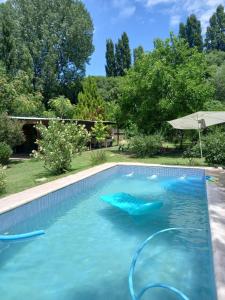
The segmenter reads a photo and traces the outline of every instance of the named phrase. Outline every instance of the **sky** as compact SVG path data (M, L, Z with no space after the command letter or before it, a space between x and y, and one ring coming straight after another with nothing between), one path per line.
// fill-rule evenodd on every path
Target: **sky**
M186 21L187 16L193 13L201 20L203 32L206 30L209 19L214 12L219 4L225 5L225 0L83 0L92 18L94 25L94 41L95 50L87 67L86 72L87 75L105 75L105 57L106 39L110 38L116 43L118 39L124 31L128 33L131 50L141 44L147 52L152 49L154 39L159 38L164 39L168 37L171 30L176 34L178 31L180 21Z

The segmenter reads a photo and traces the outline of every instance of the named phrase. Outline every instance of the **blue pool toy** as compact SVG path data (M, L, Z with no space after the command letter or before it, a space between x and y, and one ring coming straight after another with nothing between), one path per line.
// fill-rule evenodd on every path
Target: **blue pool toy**
M39 231L35 231L27 233L20 234L14 235L0 235L0 241L11 241L22 240L35 237L42 235L45 233L43 230L37 230Z
M217 177L207 175L206 178L206 180L210 182L215 182L219 180L216 178Z
M141 199L136 198L133 196L129 194L121 192L122 193L111 194L113 195L107 195L101 196L101 200L102 200L110 204L123 210L131 215L140 215L147 214L152 211L152 210L161 208L163 206L163 202L161 201L157 201L147 202Z
M202 231L202 229L192 228L183 228L175 227L173 228L169 228L161 230L155 233L150 236L139 246L134 255L132 259L132 260L129 273L129 287L130 293L132 300L141 300L146 291L151 289L158 288L162 288L168 290L168 291L174 293L177 297L178 295L178 299L186 300L190 300L190 298L181 291L174 287L170 285L158 282L156 283L151 283L147 285L137 294L135 293L134 286L134 274L137 261L142 251L145 247L152 239L161 234L171 231L181 231L185 230L190 231Z

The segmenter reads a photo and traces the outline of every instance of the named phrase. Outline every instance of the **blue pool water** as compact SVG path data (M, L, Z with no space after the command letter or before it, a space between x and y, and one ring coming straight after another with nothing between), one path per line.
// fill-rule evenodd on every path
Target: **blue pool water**
M0 216L0 234L17 234L35 230L44 229L46 234L32 240L20 242L0 242L0 297L4 300L93 300L126 300L131 299L129 291L128 280L129 270L133 255L139 245L150 235L160 230L171 227L195 227L203 231L173 231L164 233L154 238L143 250L138 260L134 277L134 286L137 294L146 284L160 282L171 285L183 292L192 300L216 300L213 269L204 172L200 170L166 168L134 167L124 166L110 169L57 192L51 194L13 211ZM147 201L161 200L164 204L161 208L143 216L133 216L100 200L101 195L123 192ZM172 300L179 299L175 294L163 289L154 289L146 292L142 300Z

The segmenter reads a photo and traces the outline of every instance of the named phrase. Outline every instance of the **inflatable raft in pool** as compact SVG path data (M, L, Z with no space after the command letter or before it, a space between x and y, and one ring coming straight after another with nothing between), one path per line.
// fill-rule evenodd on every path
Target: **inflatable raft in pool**
M102 200L116 207L117 207L131 215L140 215L147 214L156 209L158 209L162 207L163 206L163 202L161 201L157 201L147 202L143 200L126 193L117 193L115 194L109 195L105 195L101 196L101 200Z

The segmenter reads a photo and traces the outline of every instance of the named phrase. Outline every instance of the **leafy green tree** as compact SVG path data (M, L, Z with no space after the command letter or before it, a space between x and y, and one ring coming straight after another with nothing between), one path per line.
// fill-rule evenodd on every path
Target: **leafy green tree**
M137 60L137 59L141 58L141 57L144 53L144 48L141 46L138 47L133 50L133 54L134 64Z
M212 84L207 81L207 67L205 57L203 53L198 52L196 48L189 48L184 40L172 36L165 41L159 40L155 40L155 48L152 52L141 57L129 71L123 83L121 94L121 117L120 122L125 123L130 120L137 125L139 129L146 133L153 133L166 125L166 121L183 116L202 109L205 102L213 99L214 90Z
M6 115L8 114L1 114L0 117L0 140L1 142L5 142L7 144L12 148L23 143L24 139L24 135L22 129L22 124L17 121L11 119Z
M29 94L21 94L13 99L11 108L13 113L13 115L20 116L30 116L28 117L35 116L41 116L44 110L43 99L42 95L40 93L36 92L37 93Z
M55 116L59 117L63 119L68 118L68 119L73 118L73 116L75 111L75 107L76 106L72 105L71 101L63 96L61 96L50 100L48 103L50 108L55 114Z
M3 67L0 63L0 114L4 112L7 112L11 113L11 108L13 99L14 99L17 94L17 93L12 82L9 77L6 71L5 67Z
M56 95L59 89L68 89L71 83L83 77L85 73L85 66L88 61L94 49L92 44L93 32L93 25L89 14L84 5L81 1L67 0L37 0L33 1L27 0L10 0L0 7L0 14L6 19L5 23L10 25L8 28L9 33L5 32L1 41L0 39L0 48L12 48L13 41L16 41L17 50L16 61L10 68L27 72L31 78L33 91L41 91L46 99L51 98ZM5 64L8 65L9 59L2 57ZM10 14L6 15L6 4L9 8ZM8 27L2 22L2 28ZM5 46L5 40L7 40L7 44Z
M75 110L75 114L74 116L79 119L88 120L93 120L104 119L105 117L105 103L103 99L100 95L98 91L95 78L91 77L87 77L83 82L83 91L79 93L78 98L78 103L76 106Z
M92 136L96 139L99 144L103 143L108 135L108 126L103 123L102 121L97 121L99 122L96 122L94 126L91 128L91 132Z
M217 50L225 51L225 16L224 7L220 4L217 8L216 12L214 13L210 19L209 23L210 23L208 27L207 28L205 43L208 51Z
M200 22L194 14L191 14L187 19L186 25L182 23L180 23L179 32L179 37L185 39L188 43L190 48L191 47L197 47L199 51L202 51L203 49L203 40L201 32L201 24Z
M105 67L106 71L106 75L107 77L111 77L116 76L116 70L115 55L114 44L112 40L110 39L106 41L106 65Z

